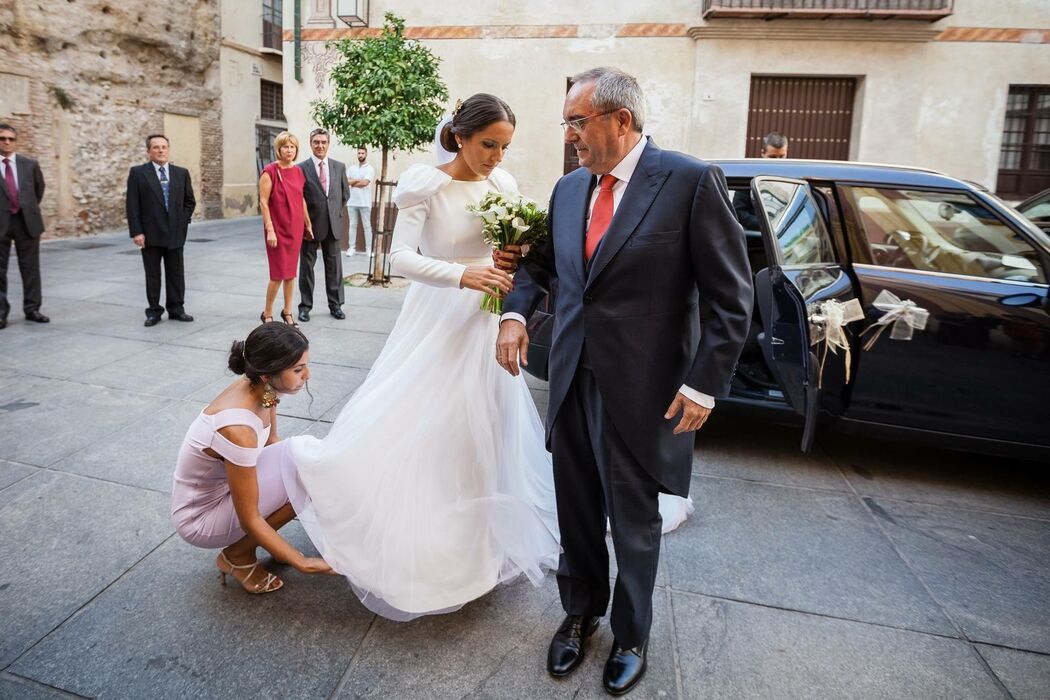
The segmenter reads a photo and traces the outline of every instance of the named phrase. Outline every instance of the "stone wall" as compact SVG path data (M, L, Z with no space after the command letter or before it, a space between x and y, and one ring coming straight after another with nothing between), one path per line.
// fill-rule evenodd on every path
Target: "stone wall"
M165 114L199 119L200 144L171 143L172 161L201 173L194 185L198 200L197 217L220 218L223 174L219 62L219 3L193 0L175 6L143 0L74 0L42 2L8 0L0 5L0 34L8 40L0 43L0 119L19 128L19 153L39 159L47 185L43 209L48 236L66 236L125 227L124 200L127 168L145 161L144 136L164 130ZM197 164L179 163L180 154L199 154Z

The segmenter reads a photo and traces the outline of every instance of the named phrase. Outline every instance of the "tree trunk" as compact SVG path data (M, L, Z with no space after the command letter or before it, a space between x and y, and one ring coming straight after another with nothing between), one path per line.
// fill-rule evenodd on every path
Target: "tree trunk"
M373 235L373 259L372 280L377 281L384 281L385 277L384 272L385 252L387 239L390 234L388 230L387 214L389 188L383 185L386 181L388 168L388 148L384 146L382 150L382 159L381 174L379 180L376 184L377 190L377 200L378 210L376 218L377 230L378 235Z

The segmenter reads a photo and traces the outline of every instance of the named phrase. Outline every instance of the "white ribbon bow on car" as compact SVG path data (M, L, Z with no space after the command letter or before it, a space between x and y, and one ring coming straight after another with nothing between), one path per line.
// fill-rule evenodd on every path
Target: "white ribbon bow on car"
M818 390L822 385L823 370L828 351L837 354L837 349L842 349L844 354L845 376L846 384L850 381L851 354L849 341L844 330L847 324L864 319L863 309L858 299L852 299L844 303L834 300L827 300L811 306L808 318L810 325L811 345L815 345L823 341L825 345L820 359L818 371Z
M890 291L883 288L872 303L874 307L885 312L875 323L867 328L862 334L877 329L863 347L869 351L888 325L892 324L890 338L894 340L912 340L914 330L925 330L929 316L929 311L921 307L911 300L902 300Z

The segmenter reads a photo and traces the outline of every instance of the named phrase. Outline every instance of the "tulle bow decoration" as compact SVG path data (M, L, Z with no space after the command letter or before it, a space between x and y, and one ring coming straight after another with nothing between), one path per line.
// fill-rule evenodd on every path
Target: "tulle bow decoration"
M818 371L818 390L822 385L822 378L825 361L829 350L836 355L839 348L844 352L845 380L847 384L850 380L851 354L849 341L846 335L845 328L848 323L864 319L863 309L858 299L852 299L844 303L834 300L826 300L810 307L808 319L810 326L811 346L824 341L824 349L821 355Z
M874 324L866 329L864 333L877 329L865 344L864 349L869 351L888 325L892 324L890 336L892 340L912 340L914 330L925 330L929 316L929 311L921 307L911 300L902 300L889 290L882 289L873 302L874 307L885 312Z

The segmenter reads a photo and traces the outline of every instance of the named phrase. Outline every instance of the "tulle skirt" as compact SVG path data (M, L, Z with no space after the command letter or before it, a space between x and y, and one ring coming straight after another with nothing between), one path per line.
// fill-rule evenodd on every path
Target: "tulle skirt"
M370 610L396 621L454 610L510 579L524 574L537 586L547 571L556 569L560 552L551 458L545 448L543 427L523 376L512 377L494 360L499 318L480 309L480 292L412 284L390 337L366 379L339 414L325 439L303 436L287 439L282 469L291 502L303 526L322 557L349 580L359 598ZM680 524L693 508L689 500L661 496L665 532Z

